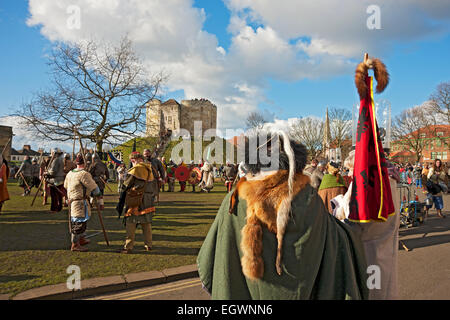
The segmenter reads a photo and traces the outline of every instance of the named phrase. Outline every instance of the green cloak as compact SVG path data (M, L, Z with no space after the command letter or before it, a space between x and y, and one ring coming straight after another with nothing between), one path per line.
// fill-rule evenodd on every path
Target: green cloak
M289 222L284 238L282 265L283 272L281 276L276 273L275 264L277 245L276 236L263 227L263 243L264 277L259 280L248 280L242 272L241 263L242 252L240 247L241 239L241 231L246 222L246 201L240 198L237 207L236 214L228 214L231 192L226 196L200 250L197 260L199 275L204 287L212 295L212 299L223 300L243 300L334 299L368 299L366 264L363 244L348 227L329 214L317 192L308 184L294 199L292 203L293 218Z

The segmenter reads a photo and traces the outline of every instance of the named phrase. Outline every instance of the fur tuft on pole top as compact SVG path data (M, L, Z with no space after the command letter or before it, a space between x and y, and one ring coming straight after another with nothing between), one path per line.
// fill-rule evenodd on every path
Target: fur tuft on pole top
M359 64L355 72L355 83L361 100L365 99L369 93L369 89L367 86L365 81L368 76L368 70L373 68L375 78L377 82L376 91L378 94L383 92L389 83L389 74L384 63L379 59L370 57L366 52L364 56L364 61Z

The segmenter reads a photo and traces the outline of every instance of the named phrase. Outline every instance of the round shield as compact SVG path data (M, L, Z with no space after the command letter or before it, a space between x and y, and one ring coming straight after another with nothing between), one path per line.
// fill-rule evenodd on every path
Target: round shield
M189 174L189 178L188 181L191 185L195 185L199 183L201 180L201 172L199 168L195 167L193 168L192 168Z
M183 182L187 181L189 178L189 170L187 167L183 166L179 166L175 171L175 177L178 181Z

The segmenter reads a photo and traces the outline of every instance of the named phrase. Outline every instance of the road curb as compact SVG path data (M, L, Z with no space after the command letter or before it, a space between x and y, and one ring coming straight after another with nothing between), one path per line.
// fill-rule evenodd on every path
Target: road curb
M86 297L93 296L105 293L120 291L142 287L156 285L186 279L198 276L197 264L166 269L159 271L152 271L128 274L121 276L114 276L81 280L81 290L72 290L68 289L66 283L31 289L20 293L12 298L12 300L67 300L80 299ZM9 295L0 295L0 300L11 300Z

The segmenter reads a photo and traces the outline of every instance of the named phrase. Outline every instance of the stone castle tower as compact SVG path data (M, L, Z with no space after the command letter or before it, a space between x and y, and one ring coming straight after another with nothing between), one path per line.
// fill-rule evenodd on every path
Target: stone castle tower
M209 129L217 129L217 107L208 100L206 99L182 100L180 104L176 100L171 99L163 103L157 99L153 99L146 104L146 135L151 137L158 136L162 132L169 130L175 131L182 129L189 131L190 135L194 137L194 121L202 121L202 133Z

